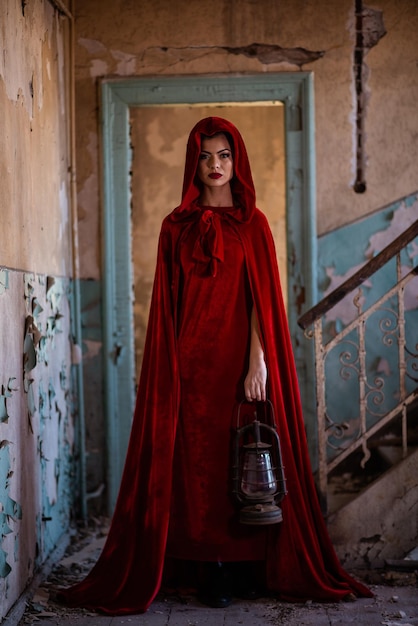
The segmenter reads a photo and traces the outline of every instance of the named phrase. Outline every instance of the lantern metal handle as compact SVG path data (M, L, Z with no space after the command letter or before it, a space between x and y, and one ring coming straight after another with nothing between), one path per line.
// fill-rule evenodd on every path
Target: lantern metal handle
M251 405L255 409L254 413L257 413L256 407L260 402L255 403L246 401L247 400L242 400L239 404L237 414L237 420L236 427L238 431L240 424L241 409L244 404ZM274 408L272 402L268 399L264 400L264 404L269 405L270 409L270 421L273 427L276 431L276 426L275 413Z

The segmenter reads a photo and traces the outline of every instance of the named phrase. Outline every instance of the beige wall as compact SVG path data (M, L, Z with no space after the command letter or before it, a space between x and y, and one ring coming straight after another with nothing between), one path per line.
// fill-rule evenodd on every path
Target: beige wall
M65 29L69 26L55 13L48 0L26 3L24 16L22 12L22 3L15 0L2 0L0 29L4 52L0 55L0 101L2 131L0 135L0 177L1 183L0 206L1 221L0 236L1 264L9 267L56 275L69 275L71 271L71 226L69 192L69 162L67 136L68 122L68 82L64 66Z
M418 29L418 6L415 0L383 0L374 8L383 11L383 20L387 33L365 57L369 70L365 88L368 93L365 124L365 144L367 193L357 195L352 188L355 177L355 91L353 74L354 26L354 2L350 0L285 0L239 1L214 0L210 5L194 0L139 2L121 0L77 0L77 88L78 168L82 273L87 278L100 278L99 224L98 81L100 77L112 75L124 76L296 71L300 69L314 72L315 97L318 234L321 234L366 215L416 190L416 175L418 118L415 105L418 100L418 73L416 69L416 33ZM268 56L250 56L228 52L225 47L249 46L253 42L281 46Z

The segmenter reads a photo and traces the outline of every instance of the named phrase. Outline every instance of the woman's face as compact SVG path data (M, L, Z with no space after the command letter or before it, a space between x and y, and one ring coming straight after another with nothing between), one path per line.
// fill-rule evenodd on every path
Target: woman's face
M201 182L208 187L221 187L229 183L233 176L233 161L230 143L224 134L221 133L209 138L205 136L202 140L198 166L197 170L197 174Z

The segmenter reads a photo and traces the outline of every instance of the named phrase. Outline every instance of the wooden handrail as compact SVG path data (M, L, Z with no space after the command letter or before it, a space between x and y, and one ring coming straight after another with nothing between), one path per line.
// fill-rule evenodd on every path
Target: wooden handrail
M304 330L314 323L317 319L321 317L346 296L355 289L372 275L403 249L408 243L418 236L418 219L412 225L379 253L364 265L354 274L317 304L301 316L298 320L299 326ZM415 267L412 271L418 274L418 267Z

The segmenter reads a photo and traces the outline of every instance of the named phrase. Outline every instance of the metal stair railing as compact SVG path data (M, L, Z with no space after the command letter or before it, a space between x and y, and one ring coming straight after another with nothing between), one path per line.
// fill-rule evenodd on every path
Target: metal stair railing
M360 464L363 469L371 454L368 445L370 438L401 416L402 456L406 457L408 453L408 434L407 409L418 396L418 324L414 334L414 346L406 346L405 320L405 288L410 281L418 277L418 266L402 275L401 253L418 235L418 219L410 227L342 284L298 319L298 323L308 338L314 338L317 408L318 442L318 487L323 511L327 511L328 478L331 472L356 451L361 450L362 454ZM379 310L396 322L389 322L387 318L379 324L383 344L392 345L396 337L398 363L397 404L382 416L370 409L371 396L382 398L384 383L382 379L375 379L374 386L368 383L366 353L366 322ZM344 434L350 431L350 425L345 422L336 422L327 410L326 375L326 360L331 350L339 350L340 377L348 379L354 371L356 375L356 396L358 403L358 412L356 416L356 433L347 439ZM363 312L362 302L364 283L384 267L389 271L388 263L396 258L396 275L393 286ZM351 296L356 312L355 318L339 332L328 338L324 332L324 318L343 298ZM350 344L350 348L355 354L355 359L343 348L344 342Z

